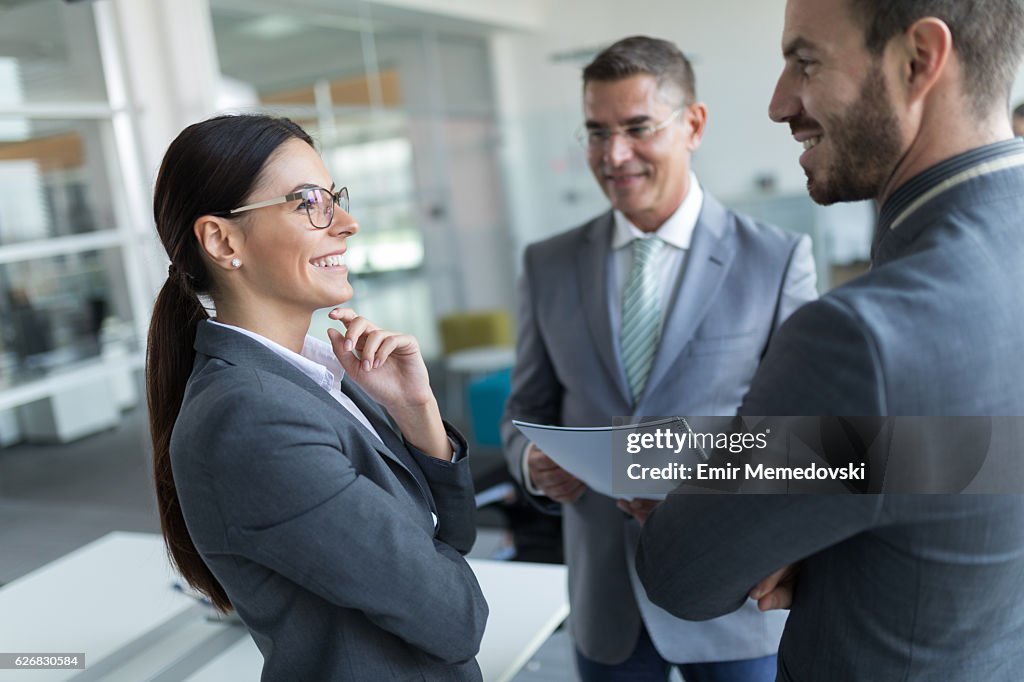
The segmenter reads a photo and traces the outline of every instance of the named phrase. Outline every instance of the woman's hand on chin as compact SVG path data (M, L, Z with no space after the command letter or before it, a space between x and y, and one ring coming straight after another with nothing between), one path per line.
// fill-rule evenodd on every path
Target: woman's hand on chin
M328 315L346 326L345 335L333 327L327 330L334 352L348 375L390 414L409 443L427 455L446 461L452 460L453 451L428 381L428 374L415 337L381 329L349 308L336 308Z
M349 308L336 308L329 313L330 318L340 321L346 328L344 335L334 327L327 330L335 354L348 375L376 401L389 410L421 406L434 400L425 364L422 358L417 340L412 335L384 330Z

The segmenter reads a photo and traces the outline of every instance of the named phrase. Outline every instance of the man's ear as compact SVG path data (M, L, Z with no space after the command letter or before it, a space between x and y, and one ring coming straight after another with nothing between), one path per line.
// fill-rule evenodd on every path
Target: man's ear
M909 102L919 101L929 94L943 76L948 76L948 64L953 52L953 40L950 29L942 20L932 17L926 17L912 24L903 35L897 48L900 52L899 57L904 63L902 70L902 84Z
M701 102L697 102L686 107L682 114L683 124L688 127L689 133L688 148L690 152L696 151L700 146L706 126L707 120L707 108L705 104Z
M244 241L244 234L234 223L222 217L209 215L203 215L194 222L193 231L210 264L228 270L233 270L232 259L241 259L241 252Z

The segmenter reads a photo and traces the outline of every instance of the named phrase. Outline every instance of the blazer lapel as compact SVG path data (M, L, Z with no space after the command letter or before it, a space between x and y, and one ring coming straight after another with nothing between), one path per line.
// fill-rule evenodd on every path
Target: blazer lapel
M684 269L674 295L669 301L670 307L664 323L651 371L642 396L636 403L640 405L672 367L689 342L695 330L709 309L733 258L735 245L727 230L729 217L725 209L706 191L703 203L684 264Z
M614 224L612 213L608 213L594 221L586 232L583 244L577 253L576 267L582 307L597 354L622 398L629 404L632 400L624 372L616 352L608 309L608 257Z
M236 365L253 366L283 377L303 388L338 414L353 427L365 433L366 439L381 454L407 470L414 479L419 480L413 470L422 475L415 466L411 469L397 454L366 430L365 426L326 391L301 371L256 341L236 332L203 320L197 330L195 349L203 354L221 358ZM353 400L374 424L383 439L387 438L383 431L394 432L389 428L381 429L373 421L373 409L369 410L353 398ZM346 384L343 380L343 391Z
M405 468L416 481L429 507L434 510L435 506L429 486L422 471L393 425L381 409L354 381L344 379L341 383L341 389L366 416L386 445L385 454ZM371 440L378 440L370 434Z

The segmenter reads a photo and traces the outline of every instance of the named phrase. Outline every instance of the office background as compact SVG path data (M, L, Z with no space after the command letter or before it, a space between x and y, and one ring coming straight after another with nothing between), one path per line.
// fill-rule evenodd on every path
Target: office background
M519 257L526 244L581 222L607 207L573 135L581 122L580 70L599 49L625 35L643 33L674 40L694 61L700 98L708 104L711 123L694 167L704 186L727 204L813 237L823 290L863 269L871 237L872 206L865 204L820 208L809 202L789 130L768 120L766 107L782 62L779 48L785 0L664 1L558 0L208 0L0 0L0 539L0 583L7 582L109 529L154 530L140 378L149 310L168 265L153 232L149 196L165 146L183 126L222 111L260 110L292 117L312 132L337 183L350 187L353 213L363 226L347 257L356 290L353 306L382 325L416 333L443 389L449 415L484 432L494 410L475 415L465 391L476 378L507 363L507 352L452 360L455 351L509 344ZM1024 100L1024 77L1018 77L1011 102ZM328 321L318 315L311 329L320 334Z

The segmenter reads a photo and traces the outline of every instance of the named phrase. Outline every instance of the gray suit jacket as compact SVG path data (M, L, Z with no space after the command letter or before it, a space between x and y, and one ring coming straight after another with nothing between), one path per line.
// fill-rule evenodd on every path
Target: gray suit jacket
M814 267L808 240L726 210L707 192L676 291L668 298L670 306L645 392L634 406L619 356L617 335L610 326L607 267L613 227L612 213L527 248L520 287L517 356L503 430L505 452L513 475L521 479L521 460L526 441L510 423L511 419L568 426L608 425L613 416L734 415L775 329L795 308L816 296ZM578 502L564 506L564 540L568 567L572 625L577 646L590 659L609 664L620 663L633 651L642 618L629 574L638 528L607 497L588 490ZM651 613L648 602L646 622L656 645L669 660L680 662L743 659L775 653L783 623L777 614L765 616L750 608L714 623L697 625Z
M710 618L735 609L755 582L784 565L802 560L795 598L780 650L779 679L799 681L838 680L975 682L1020 680L1024 669L1024 501L1021 496L767 496L673 495L648 518L638 555L638 570L651 599L683 618ZM1019 301L1024 283L1024 171L1019 167L976 177L929 200L896 229L882 232L871 272L800 310L779 330L743 404L743 413L758 415L1024 415L1024 315ZM1018 161L1024 162L1024 143L1019 142ZM758 519L752 533L747 519Z
M172 468L187 526L196 547L225 590L265 658L263 680L480 680L480 672L475 660L487 615L486 603L473 573L463 558L475 539L473 490L467 457L452 464L433 459L406 445L380 408L350 380L342 383L343 391L362 409L384 441L384 445L316 383L259 343L231 330L202 321L195 342L197 357L171 441Z

